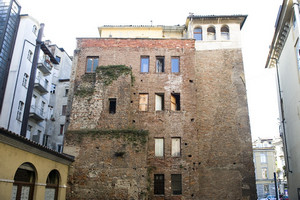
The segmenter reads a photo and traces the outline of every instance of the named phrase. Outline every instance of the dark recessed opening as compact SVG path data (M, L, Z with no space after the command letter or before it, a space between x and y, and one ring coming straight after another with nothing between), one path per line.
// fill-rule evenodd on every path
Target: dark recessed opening
M193 80L189 80L190 83L193 83Z
M109 113L111 114L115 114L116 112L116 98L110 98L109 101Z

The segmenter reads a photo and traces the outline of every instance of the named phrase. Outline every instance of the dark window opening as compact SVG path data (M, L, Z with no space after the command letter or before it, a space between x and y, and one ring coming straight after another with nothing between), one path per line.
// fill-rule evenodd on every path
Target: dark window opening
M158 57L156 57L156 72L165 72L164 66L165 68L164 63L164 57L160 56Z
M60 127L60 135L63 135L64 129L64 124L61 124Z
M116 98L110 98L109 101L109 113L111 114L115 114L116 112Z
M181 174L171 174L171 182L172 194L175 195L181 195L182 193L182 178Z
M164 174L154 174L154 194L159 195L163 195L164 193Z
M180 94L176 93L172 93L174 94L171 94L171 109L172 111L176 111L180 110Z

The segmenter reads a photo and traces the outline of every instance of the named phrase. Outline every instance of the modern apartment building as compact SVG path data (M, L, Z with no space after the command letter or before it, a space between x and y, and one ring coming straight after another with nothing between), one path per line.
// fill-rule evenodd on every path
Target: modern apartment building
M282 137L285 156L286 170L288 185L288 191L290 199L300 199L300 155L299 146L300 138L299 134L300 128L300 64L300 50L299 36L300 30L299 7L299 1L295 0L283 0L283 1L276 23L275 31L265 68L276 68L277 76L278 102L280 113L280 133Z
M256 191L252 149L243 68L240 31L247 17L243 15L223 16L202 16L190 15L183 26L104 26L99 28L100 38L78 38L73 63L70 88L70 108L72 104L69 127L66 134L64 152L76 157L70 177L70 188L68 199L88 198L93 199L256 199Z

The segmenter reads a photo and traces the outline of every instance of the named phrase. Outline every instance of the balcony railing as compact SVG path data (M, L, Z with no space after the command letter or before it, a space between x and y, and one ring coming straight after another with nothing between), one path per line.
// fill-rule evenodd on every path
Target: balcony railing
M34 87L43 94L48 93L48 82L44 80L40 77L37 77L35 80L35 82Z
M37 106L31 105L30 109L30 113L29 116L34 119L38 121L41 121L45 119L45 113L44 109L41 108Z
M51 73L52 67L48 62L51 62L44 59L40 59L38 63L38 66L37 66L40 71L43 71L41 72L45 75L49 75Z

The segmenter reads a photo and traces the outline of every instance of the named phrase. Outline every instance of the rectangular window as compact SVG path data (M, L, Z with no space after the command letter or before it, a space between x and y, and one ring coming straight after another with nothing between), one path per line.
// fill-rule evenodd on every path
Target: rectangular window
M60 135L63 135L64 129L64 124L61 124L60 127Z
M181 153L181 138L172 138L172 144L171 155L174 157L180 157Z
M262 179L267 179L268 178L267 173L267 168L262 168Z
M155 109L156 111L160 111L164 110L164 94L155 94Z
M164 155L164 139L162 138L155 138L155 156L158 157L163 157Z
M56 59L59 64L61 60L62 59L58 56L56 56Z
M27 87L28 78L29 78L28 74L24 73L22 84L22 87L23 85L26 89Z
M48 138L49 136L45 134L43 136L43 141L42 145L47 146L48 140Z
M159 195L164 195L164 174L154 174L154 194Z
M51 92L51 94L55 94L56 86L57 85L52 83L51 86L50 94Z
M264 193L269 193L269 186L270 185L266 184L264 186Z
M65 116L67 111L67 105L63 105L62 108L62 115Z
M141 59L141 72L146 73L150 72L149 71L149 56L142 56Z
M157 73L161 72L165 72L165 66L164 57L162 56L157 56L156 59L156 71Z
M16 119L20 121L22 121L22 115L24 104L22 101L19 101L19 103L17 113Z
M67 97L69 92L69 89L67 88L66 87L64 96Z
M45 104L46 104L43 100L41 103L41 107L40 112L41 116L44 116L45 108Z
M180 110L180 94L174 93L172 94L171 95L171 109L172 111L176 111Z
M57 145L57 151L60 153L62 153L62 145Z
M267 157L265 153L261 153L260 155L261 163L267 163Z
M148 111L148 94L139 94L139 111Z
M99 57L87 57L87 61L86 72L89 73L93 73L95 72L98 65Z
M116 112L116 98L110 98L109 101L109 113L111 114L115 114Z
M174 73L179 73L179 68L180 70L179 65L179 57L172 57L171 60L171 72Z
M181 195L182 193L182 175L180 174L171 174L171 182L172 194L175 195Z

